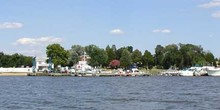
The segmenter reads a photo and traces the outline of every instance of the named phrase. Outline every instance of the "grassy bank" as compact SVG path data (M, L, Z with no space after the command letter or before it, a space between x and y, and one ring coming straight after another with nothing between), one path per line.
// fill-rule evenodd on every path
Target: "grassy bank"
M148 70L144 68L140 69L140 70L146 73L149 73L151 75L158 75L162 72L167 70L164 69L158 69L154 68L152 69L148 69Z

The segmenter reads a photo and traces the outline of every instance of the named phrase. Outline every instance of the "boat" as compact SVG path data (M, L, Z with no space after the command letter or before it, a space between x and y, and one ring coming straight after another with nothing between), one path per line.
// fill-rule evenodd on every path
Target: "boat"
M161 76L179 76L180 75L180 71L178 70L176 70L178 69L174 67L170 67L169 69L160 73Z
M191 68L187 68L189 69L181 70L179 72L180 76L194 76L195 70L196 69Z
M124 69L119 69L117 73L115 73L121 76L147 76L147 74L141 71L136 67L134 67L132 68L126 69L122 70Z
M207 67L192 67L188 68L189 69L179 71L181 77L182 76L206 76L208 74L207 69Z
M208 68L207 71L209 76L220 76L220 68L212 67L214 68Z

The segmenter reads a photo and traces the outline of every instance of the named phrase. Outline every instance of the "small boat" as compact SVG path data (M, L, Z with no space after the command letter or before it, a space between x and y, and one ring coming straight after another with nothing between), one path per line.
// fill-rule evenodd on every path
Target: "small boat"
M171 67L169 69L160 73L160 75L165 76L179 76L180 75L180 71L175 68Z
M196 69L190 68L187 69L179 71L180 76L194 76L195 70Z

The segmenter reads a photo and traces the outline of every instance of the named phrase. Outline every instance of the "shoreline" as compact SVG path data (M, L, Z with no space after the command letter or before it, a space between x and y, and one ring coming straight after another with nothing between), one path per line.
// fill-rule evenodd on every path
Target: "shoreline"
M27 73L23 72L0 72L0 76L27 76Z

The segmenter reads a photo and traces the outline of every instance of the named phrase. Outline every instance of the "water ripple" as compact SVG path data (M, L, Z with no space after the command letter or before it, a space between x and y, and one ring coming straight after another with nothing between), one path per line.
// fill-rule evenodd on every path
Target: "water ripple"
M119 77L109 78L105 77L101 78L97 77L90 78L60 77L0 77L0 84L1 82L0 91L0 108L3 110L12 110L16 109L21 110L71 110L132 110L136 109L141 110L149 109L147 110L205 110L209 109L216 110L220 109L220 104L219 106L220 98L219 87L220 79L216 77Z

